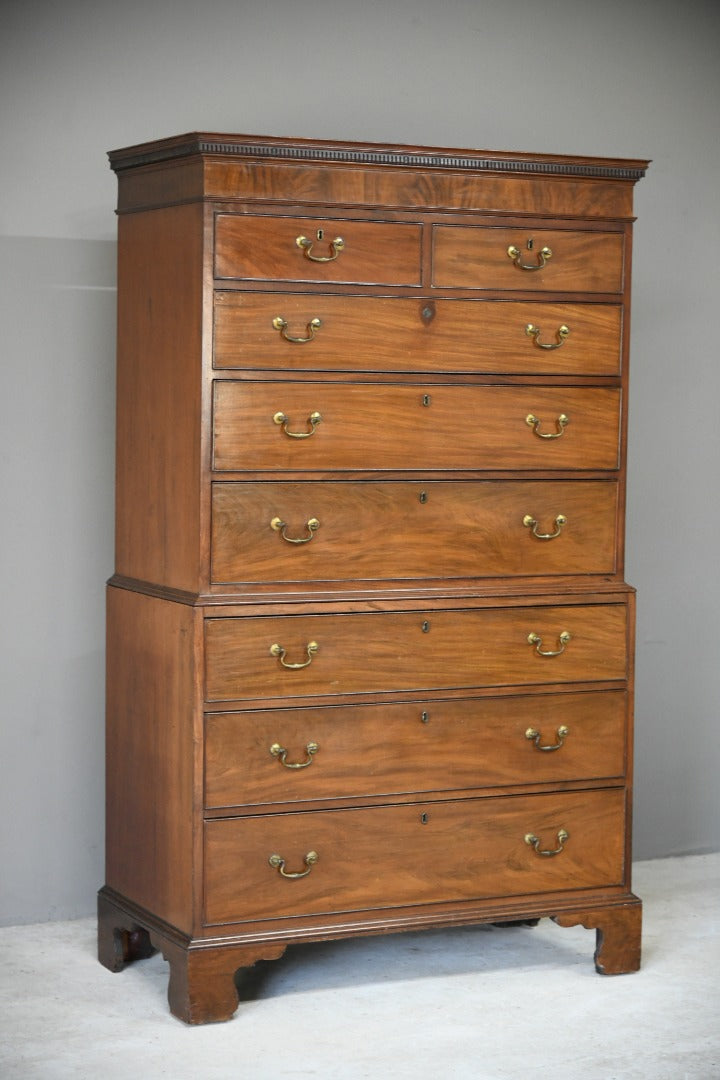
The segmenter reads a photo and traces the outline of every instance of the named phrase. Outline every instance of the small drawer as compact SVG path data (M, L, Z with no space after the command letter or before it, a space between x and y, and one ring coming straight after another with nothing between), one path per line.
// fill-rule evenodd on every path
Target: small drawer
M212 580L216 583L369 580L591 574L611 574L616 570L617 484L611 481L480 481L456 482L328 481L320 482L214 483L212 505Z
M207 821L205 827L205 920L208 925L426 904L605 888L622 884L624 873L625 794L621 788L589 791L332 810Z
M621 390L614 388L503 386L297 382L254 382L221 380L214 386L214 470L255 472L407 470L424 473L445 470L528 469L616 469L619 463Z
M208 809L333 799L351 799L434 791L457 791L510 785L549 784L572 780L618 778L624 774L627 695L621 691L530 695L487 699L433 700L403 704L209 713L205 722L205 803Z
M434 226L433 231L433 287L495 290L621 293L623 289L623 237L621 233L543 229L464 226Z
M279 295L218 290L215 296L214 365L216 369L265 369L283 372L344 370L359 371L535 374L616 376L620 371L622 310L619 305L470 300L441 300L283 293Z
M206 620L206 694L208 701L267 699L307 695L325 697L371 693L613 680L625 680L627 673L626 607L621 604L581 606L435 610L426 614L415 612L354 613L276 617L211 617Z
M421 281L421 225L413 223L379 222L342 219L268 217L231 214L217 214L215 230L215 277L221 279L272 280L418 286Z

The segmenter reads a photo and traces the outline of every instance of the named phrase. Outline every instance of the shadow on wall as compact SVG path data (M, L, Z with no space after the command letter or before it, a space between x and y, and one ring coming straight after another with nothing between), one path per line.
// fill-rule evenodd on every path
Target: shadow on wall
M2 588L8 614L0 631L3 738L0 786L5 802L4 819L9 825L1 854L4 884L0 896L0 924L75 917L93 912L96 889L103 876L104 583L113 571L114 389L116 246L114 242L14 237L0 239L0 361L2 366L0 480L2 487Z

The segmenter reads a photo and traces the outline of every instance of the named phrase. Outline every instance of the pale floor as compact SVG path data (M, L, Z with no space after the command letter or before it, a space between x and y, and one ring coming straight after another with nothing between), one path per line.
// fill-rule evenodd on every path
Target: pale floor
M95 960L94 919L0 929L0 1076L5 1080L91 1080L226 1080L366 1080L718 1080L720 1076L720 858L720 854L637 863L633 887L645 903L644 960L638 975L599 977L593 968L594 932L542 922L534 929L469 928L366 939L293 948L268 968L256 999L242 1003L232 1022L188 1028L166 1011L167 966L158 955L112 975Z

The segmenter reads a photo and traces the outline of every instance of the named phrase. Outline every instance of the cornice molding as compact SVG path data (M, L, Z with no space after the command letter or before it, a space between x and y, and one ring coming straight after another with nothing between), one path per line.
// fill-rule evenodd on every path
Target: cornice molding
M370 165L513 174L533 174L621 180L634 182L644 177L648 163L640 160L591 159L502 154L458 150L453 151L365 145L349 146L338 143L319 143L274 139L265 141L253 138L192 135L111 152L108 156L112 167L116 172L186 157L207 156L283 161L318 162L334 164Z

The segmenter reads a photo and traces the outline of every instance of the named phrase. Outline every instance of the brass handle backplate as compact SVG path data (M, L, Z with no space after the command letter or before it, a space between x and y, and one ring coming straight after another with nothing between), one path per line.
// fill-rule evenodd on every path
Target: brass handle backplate
M304 337L294 336L288 333L288 323L282 316L278 316L273 319L273 327L278 330L282 338L287 341L294 344L304 344L313 340L315 336L315 331L321 328L322 324L321 320L317 317L313 318L306 324L307 336Z
M284 878L292 880L304 878L309 874L312 868L318 861L319 857L317 852L313 851L309 851L304 857L304 861L306 868L304 871L292 872L285 871L285 860L278 854L274 854L270 856L268 861L271 867L278 870L279 874Z
M516 246L512 245L507 250L508 256L512 259L515 266L524 271L536 271L544 268L547 262L552 256L552 250L547 247L543 247L537 254L537 264L525 264L520 261L522 253Z
M316 411L311 413L308 419L311 430L304 432L295 432L288 430L289 419L283 412L279 411L273 415L273 420L276 425L281 426L283 431L288 437L296 439L305 439L310 437L314 434L318 424L322 421L322 417L320 413Z
M320 256L312 254L313 241L302 235L296 238L296 245L302 250L305 257L314 262L319 263L326 263L336 260L345 247L345 241L340 237L336 237L330 244L330 254L326 256Z
M526 416L526 422L533 430L535 435L543 439L555 439L562 436L566 426L569 422L569 418L566 414L562 413L556 418L556 431L553 433L542 433L539 429L541 420L531 413Z
M555 519L555 531L551 533L541 533L537 531L538 521L530 515L523 516L523 525L531 530L533 536L540 540L546 541L554 539L560 536L562 529L567 523L567 518L563 514L558 514Z
M307 759L303 762L292 763L287 761L287 749L283 747L278 743L274 743L270 748L270 754L277 759L282 766L289 769L303 769L308 767L313 764L314 755L319 751L319 745L314 742L309 742L305 748L307 755Z
M544 657L555 657L561 655L565 650L566 645L571 639L571 634L566 631L562 631L559 636L560 649L554 651L550 650L542 650L542 639L537 633L531 632L528 636L528 643L535 646L535 650L538 655Z
M542 329L531 324L527 324L525 333L534 339L534 344L542 349L549 350L553 350L561 347L569 335L570 329L565 323L559 327L557 331L557 341L553 343L542 343L538 340Z
M564 846L569 838L569 833L562 827L557 834L558 847L550 850L540 848L540 839L535 835L531 833L526 834L524 838L526 844L532 847L538 855L548 857L558 855L564 850Z
M531 727L526 730L525 734L525 738L533 742L535 746L539 751L550 752L559 750L563 745L569 733L569 729L566 725L562 725L557 728L556 736L558 741L553 744L541 744L541 732Z
M274 517L270 523L271 528L275 531L280 533L283 540L291 544L305 544L310 542L313 538L315 533L320 526L319 520L313 517L307 520L305 526L308 531L308 536L296 538L290 537L286 534L287 523L278 517Z
M307 660L299 663L289 663L285 661L286 651L281 645L276 643L271 646L270 650L270 654L278 659L281 665L288 670L299 670L308 667L319 650L318 642L312 641L307 644L306 648Z

